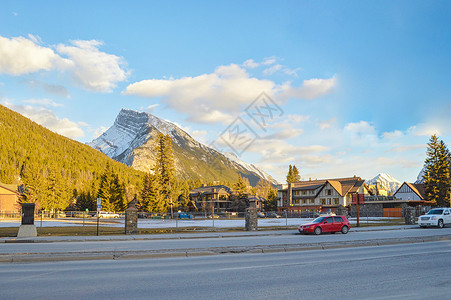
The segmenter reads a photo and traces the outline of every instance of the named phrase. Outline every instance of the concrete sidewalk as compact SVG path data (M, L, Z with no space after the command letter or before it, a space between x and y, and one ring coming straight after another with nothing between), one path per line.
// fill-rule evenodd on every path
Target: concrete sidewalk
M89 236L41 236L30 238L4 237L0 239L0 243L40 243L63 242L79 242L102 241L116 241L139 240L156 240L179 239L217 238L234 237L263 236L286 235L294 235L300 233L296 230L291 229L275 230L266 230L262 229L257 231L209 231L186 233L153 234L151 235L111 235ZM394 230L413 229L419 227L416 225L398 225L396 226L380 226L358 227L352 227L350 231L356 232L373 231Z

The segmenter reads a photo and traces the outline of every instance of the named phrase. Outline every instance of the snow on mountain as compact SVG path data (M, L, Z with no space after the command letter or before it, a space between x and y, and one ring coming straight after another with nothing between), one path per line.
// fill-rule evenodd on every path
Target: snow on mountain
M376 182L379 189L383 189L387 191L389 191L393 194L402 184L401 182L389 175L384 173L381 173L369 180L365 181L366 184L371 185L376 185Z
M149 113L135 111L122 108L113 125L100 136L87 144L114 159L124 163L138 170L147 171L152 168L155 158L153 151L158 133L168 134L176 145L174 149L176 168L179 174L184 178L188 178L195 173L196 176L203 178L203 174L210 180L221 180L225 178L215 178L219 176L225 176L232 182L237 178L230 178L233 172L239 173L250 180L251 184L255 185L261 177L277 185L277 181L265 172L253 165L244 162L231 153L222 153L204 145L195 140L187 133L170 121L163 120Z
M415 184L420 184L424 183L425 168L423 167L417 177L417 181L416 179Z

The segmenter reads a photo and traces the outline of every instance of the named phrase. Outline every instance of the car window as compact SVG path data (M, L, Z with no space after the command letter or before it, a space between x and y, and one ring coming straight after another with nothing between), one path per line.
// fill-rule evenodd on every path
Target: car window
M447 215L449 215L449 210L445 210L444 214Z
M316 218L316 219L311 222L313 223L320 223L326 218L324 217L320 217Z
M343 222L343 221L342 217L334 217L334 221L337 222Z
M331 217L327 217L325 221L325 222L332 223L333 222L333 218Z
M433 209L431 210L426 214L431 215L441 215L443 213L443 209Z

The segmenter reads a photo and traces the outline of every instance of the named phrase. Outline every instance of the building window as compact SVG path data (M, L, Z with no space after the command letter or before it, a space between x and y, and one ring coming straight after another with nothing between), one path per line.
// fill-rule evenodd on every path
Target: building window
M332 190L331 189L327 189L326 191L326 195L332 195Z
M327 204L330 205L332 204L331 199L332 198L328 198L327 200Z
M314 195L315 193L315 191L313 190L311 190L311 194Z
M334 204L337 205L339 204L339 199L338 198L334 198Z
M324 205L326 204L326 199L322 198L324 199L321 199L321 204Z
M315 202L315 200L314 199L310 199L310 204L314 204Z

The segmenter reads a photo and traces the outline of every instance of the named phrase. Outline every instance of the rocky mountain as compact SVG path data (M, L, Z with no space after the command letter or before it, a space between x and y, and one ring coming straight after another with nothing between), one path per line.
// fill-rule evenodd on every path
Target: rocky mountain
M100 136L87 144L112 158L136 169L142 171L148 171L153 167L155 159L154 149L159 132L167 134L172 138L176 170L179 177L185 179L199 179L205 182L216 181L223 181L236 182L238 174L245 176L254 187L261 178L277 185L277 181L263 171L253 165L245 163L231 153L225 154L204 145L194 139L187 133L171 122L159 118L149 113L133 111L126 109L122 109L111 127Z
M364 181L368 185L376 185L377 182L377 185L378 189L382 189L388 191L392 194L402 185L402 183L396 179L389 175L384 173L381 173L369 180Z
M420 184L424 183L425 168L423 167L417 177L417 181L416 179L415 184Z

